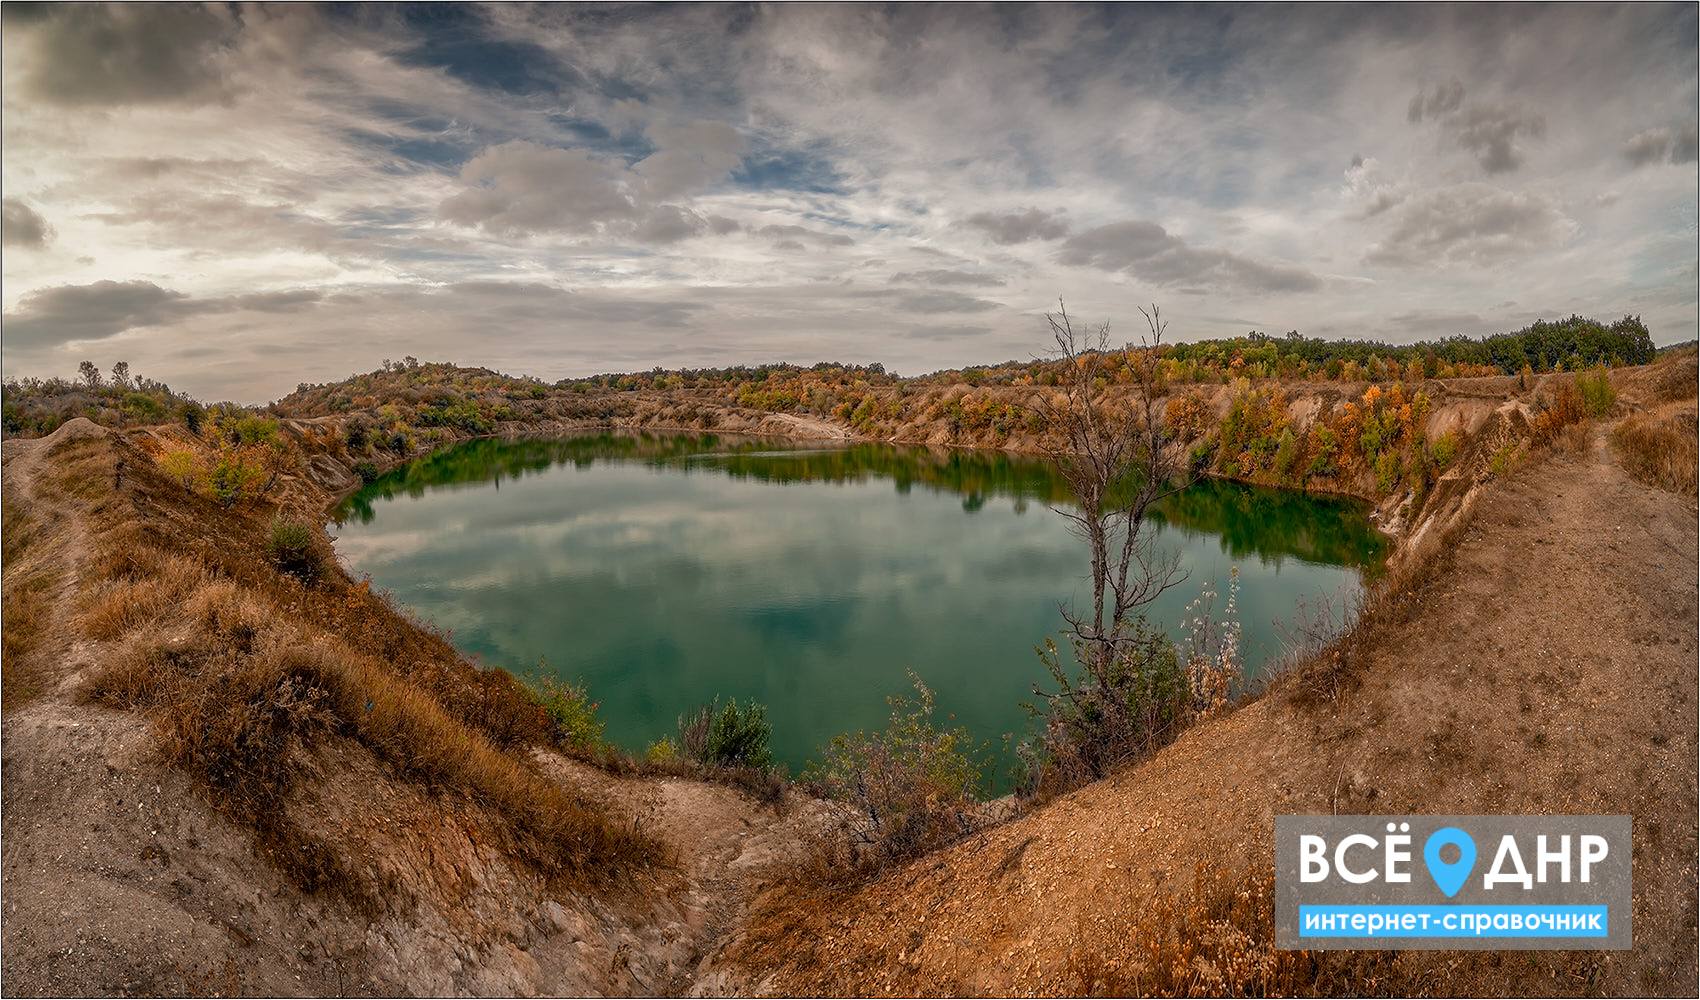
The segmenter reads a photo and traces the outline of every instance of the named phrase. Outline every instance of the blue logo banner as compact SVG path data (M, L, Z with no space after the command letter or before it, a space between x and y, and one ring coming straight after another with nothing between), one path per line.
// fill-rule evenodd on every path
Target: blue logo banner
M1629 816L1404 816L1281 816L1276 819L1276 929L1279 948L1622 949L1631 947L1631 821Z

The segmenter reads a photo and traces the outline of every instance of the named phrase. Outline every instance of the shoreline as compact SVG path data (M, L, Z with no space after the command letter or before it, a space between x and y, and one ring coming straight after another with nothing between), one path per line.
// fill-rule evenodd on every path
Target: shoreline
M478 440L556 440L583 434L613 432L637 434L654 433L758 439L821 445L824 449L864 444L943 451L1001 454L1048 461L1048 453L1030 448L935 443L907 438L885 438L848 432L839 438L777 432L726 431L681 425L631 425L608 422L562 427L545 424L509 428L485 434L460 436L417 453L393 458L377 467L380 476L462 445ZM1388 500L1378 501L1358 491L1330 487L1276 483L1200 470L1195 481L1215 480L1268 489L1297 492L1310 496L1349 499L1366 505L1372 525L1390 544L1389 560L1403 545L1404 534L1389 531L1383 526L1381 510ZM322 509L325 522L332 520L331 513L368 484L354 475L355 482L332 493Z

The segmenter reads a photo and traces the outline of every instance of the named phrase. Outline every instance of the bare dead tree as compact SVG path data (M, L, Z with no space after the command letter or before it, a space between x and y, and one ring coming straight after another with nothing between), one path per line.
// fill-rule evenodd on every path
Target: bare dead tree
M1063 363L1061 392L1043 398L1039 405L1046 424L1049 458L1064 480L1079 509L1055 508L1087 542L1091 553L1093 598L1087 614L1064 608L1070 630L1108 657L1113 656L1118 638L1137 611L1185 579L1176 553L1159 551L1146 517L1152 506L1191 484L1163 417L1164 382L1158 351L1166 326L1156 305L1140 311L1150 331L1141 344L1112 348L1108 322L1091 329L1078 329L1060 299L1058 312L1046 314L1056 346L1053 356ZM1118 384L1120 370L1128 373L1126 386Z
M1138 664L1156 637L1140 622L1142 608L1185 579L1178 553L1161 551L1148 515L1154 505L1190 485L1189 470L1173 443L1162 409L1166 388L1158 352L1166 327L1157 306L1141 310L1149 331L1140 344L1112 346L1109 324L1078 328L1060 299L1058 312L1046 314L1056 347L1050 355L1062 368L1058 390L1044 395L1036 407L1045 424L1048 456L1066 484L1075 507L1053 507L1087 543L1091 560L1092 602L1088 609L1061 608L1085 676L1081 684L1070 683L1054 666L1059 692L1034 691L1047 700L1093 701L1089 713L1108 729L1132 733L1144 732L1133 720L1112 717L1135 709L1116 694L1130 664ZM1089 768L1098 773L1107 762L1094 759Z

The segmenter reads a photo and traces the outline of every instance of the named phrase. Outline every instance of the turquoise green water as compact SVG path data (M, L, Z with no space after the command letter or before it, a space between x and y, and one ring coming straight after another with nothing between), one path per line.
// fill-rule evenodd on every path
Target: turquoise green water
M705 436L599 435L547 441L474 441L413 463L372 483L344 504L336 548L343 559L482 662L532 676L539 670L589 685L612 740L633 750L672 732L679 714L720 695L769 705L776 755L796 770L836 733L884 725L887 695L908 692L905 670L914 669L937 693L939 707L991 743L1028 725L1020 704L1046 676L1033 648L1061 627L1058 603L1090 597L1085 546L1046 505L1066 503L1066 494L1043 462L1004 454L862 445L825 449ZM1230 568L1238 566L1245 654L1253 665L1280 652L1278 622L1290 622L1300 600L1339 599L1380 563L1384 546L1359 503L1208 480L1172 499L1157 516L1163 545L1178 550L1191 578L1151 606L1152 619L1171 624L1207 581L1224 591Z

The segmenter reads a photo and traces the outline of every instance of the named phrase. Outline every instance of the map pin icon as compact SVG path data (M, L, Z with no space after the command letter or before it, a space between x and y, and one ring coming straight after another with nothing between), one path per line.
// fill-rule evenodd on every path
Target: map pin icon
M1477 856L1477 851L1473 839L1467 832L1455 827L1444 827L1437 830L1428 837L1423 848L1423 859L1435 883L1448 898L1455 896L1463 886L1470 874ZM1442 860L1440 851L1446 845L1457 846L1460 855L1455 862L1447 863Z

